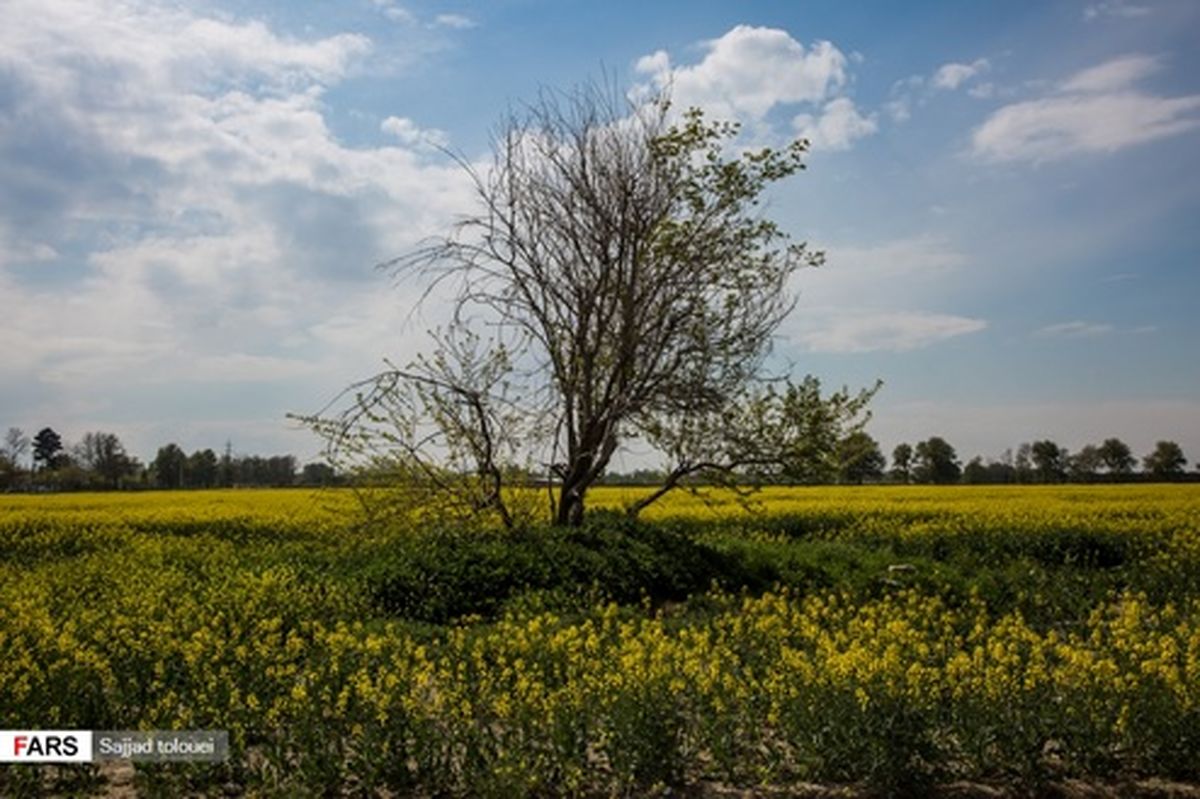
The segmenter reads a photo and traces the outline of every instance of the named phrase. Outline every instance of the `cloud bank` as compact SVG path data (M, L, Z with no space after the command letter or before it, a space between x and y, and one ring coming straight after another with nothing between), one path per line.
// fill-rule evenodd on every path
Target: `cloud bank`
M972 134L972 152L980 159L993 162L1048 162L1086 154L1105 154L1192 131L1200 127L1200 95L1161 97L1136 87L1163 66L1160 59L1150 55L1135 54L1114 59L1081 71L1062 82L1047 96L1004 106L993 113Z
M6 357L0 365L0 381L23 389L6 410L11 423L60 425L71 435L73 424L120 424L123 417L152 414L167 424L184 414L170 403L144 408L164 382L187 383L215 409L228 406L230 394L269 380L292 387L291 403L318 405L349 378L374 368L384 353L405 357L395 306L404 300L384 292L372 266L437 229L471 200L462 171L430 154L429 143L445 144L445 137L397 114L381 123L395 144L349 148L335 137L326 118L325 91L348 79L372 53L371 41L358 33L294 38L274 31L260 21L242 21L146 0L112 6L77 0L9 0L2 16L21 25L0 25L0 190L0 292L6 299ZM286 407L277 396L260 399L281 428ZM336 338L329 338L329 319L344 319Z

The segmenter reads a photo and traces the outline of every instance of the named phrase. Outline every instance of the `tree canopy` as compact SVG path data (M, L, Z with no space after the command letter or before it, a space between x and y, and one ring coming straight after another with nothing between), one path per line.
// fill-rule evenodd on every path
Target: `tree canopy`
M1184 473L1186 465L1186 458L1179 444L1173 441L1160 440L1156 444L1155 449L1143 459L1143 464L1146 471L1152 476L1159 479L1175 479Z
M44 468L52 465L54 460L63 448L61 436L51 428L47 427L42 429L34 436L32 444L33 459L35 463L40 463Z
M913 472L916 482L943 484L958 482L961 474L961 467L954 447L941 437L935 436L917 444L914 450L914 461Z
M801 468L797 454L815 445L832 458L837 441L860 423L872 390L821 396L817 382L772 381L763 366L779 324L793 307L789 278L801 267L819 265L824 257L796 242L758 210L765 188L802 170L807 143L734 152L737 124L708 120L695 108L676 115L664 95L634 104L605 89L590 86L565 94L549 93L503 122L486 172L462 162L474 182L478 207L450 233L388 265L453 291L454 323L440 331L434 351L354 386L351 406L334 415L300 417L330 440L335 457L395 475L414 496L495 514L507 525L514 521L503 488L505 473L518 467L547 476L552 516L559 524L581 523L588 489L603 475L623 442L646 441L667 459L662 494L698 474L712 480L783 474ZM814 430L834 436L828 447L812 440Z

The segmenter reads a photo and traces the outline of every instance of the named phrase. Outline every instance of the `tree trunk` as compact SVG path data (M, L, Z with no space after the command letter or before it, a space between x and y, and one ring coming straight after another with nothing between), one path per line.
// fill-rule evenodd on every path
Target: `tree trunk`
M561 526L580 527L583 520L585 507L584 498L586 487L579 482L563 482L560 493L555 524Z

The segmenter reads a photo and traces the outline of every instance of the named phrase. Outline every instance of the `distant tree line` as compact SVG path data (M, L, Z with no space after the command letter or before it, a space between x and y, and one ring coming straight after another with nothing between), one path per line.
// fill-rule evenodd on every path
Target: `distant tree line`
M863 484L867 483L920 484L1001 484L1199 481L1200 463L1192 473L1187 471L1187 461L1179 444L1170 440L1158 441L1154 449L1139 460L1128 445L1115 436L1097 444L1088 444L1074 454L1052 440L1031 441L988 461L978 455L963 464L951 443L937 435L915 444L902 443L893 448L890 467L877 441L865 431L859 430L814 448L806 467L784 475L785 481L795 484ZM629 474L609 473L603 481L609 484L652 485L662 479L654 470L640 469Z
M963 464L952 444L937 435L913 445L901 443L892 450L890 466L877 441L862 429L845 429L837 422L806 419L805 452L797 453L779 479L789 484L1006 484L1124 482L1200 480L1200 473L1187 471L1187 461L1179 444L1165 439L1139 460L1128 445L1115 436L1072 453L1052 440L1031 441L990 460L977 455ZM187 453L174 442L160 447L148 465L128 454L116 434L91 431L69 447L51 427L44 428L31 438L16 427L9 428L0 445L0 491L182 489L340 485L345 479L327 463L313 462L300 466L294 456L235 455L228 442L220 454L210 448ZM600 482L606 484L659 486L665 475L654 469L644 468L628 473L609 471ZM545 476L530 472L509 475L509 485L545 483Z
M1186 458L1179 444L1169 440L1159 440L1153 449L1139 460L1133 454L1129 446L1118 438L1109 438L1098 444L1087 444L1075 454L1049 439L1020 444L1015 453L1008 451L999 458L985 462L979 455L973 458L962 468L962 483L1019 483L1161 482L1200 478L1197 474L1188 472Z
M30 438L20 428L10 427L0 445L0 491L185 489L194 488L315 486L337 484L340 478L328 464L315 462L300 467L294 455L235 455L229 442L220 455L210 448L187 453L174 442L160 447L152 461L146 465L128 453L117 435L100 431L86 433L79 442L69 446L51 427L43 428Z

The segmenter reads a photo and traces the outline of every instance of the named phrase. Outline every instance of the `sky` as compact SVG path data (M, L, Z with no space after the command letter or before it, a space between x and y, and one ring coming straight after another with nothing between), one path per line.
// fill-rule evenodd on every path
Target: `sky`
M772 188L766 212L794 237L827 254L826 266L796 275L797 307L778 332L772 363L835 388L883 381L868 429L885 448L941 434L964 456L994 457L1024 441L1050 437L1072 450L1117 435L1143 455L1161 438L1179 441L1191 463L1200 457L1200 48L1200 5L1190 0L1059 0L1053 3L871 2L576 2L572 0L324 0L233 3L178 0L3 0L0 11L0 427L54 428L70 442L93 430L114 432L144 461L164 444L316 458L322 443L285 417L319 410L350 382L417 355L431 311L412 313L419 291L374 268L475 209L466 177L444 150L484 164L498 119L539 92L606 77L634 92L669 85L676 103L741 122L746 143L781 145L800 135L812 141L807 171ZM642 465L637 447L618 458L617 468Z

